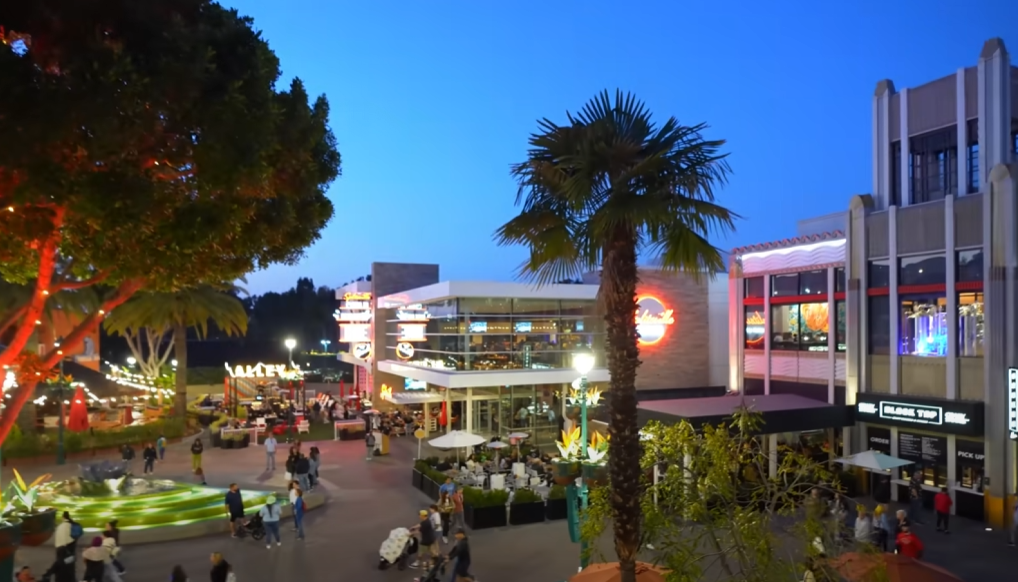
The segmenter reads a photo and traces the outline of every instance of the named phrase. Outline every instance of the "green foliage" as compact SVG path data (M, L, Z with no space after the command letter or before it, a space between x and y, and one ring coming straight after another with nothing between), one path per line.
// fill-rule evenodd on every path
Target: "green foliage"
M763 426L760 415L741 409L727 425L706 426L698 432L687 422L669 425L653 422L643 429L648 436L641 462L645 475L659 462L668 466L655 486L644 476L644 492L640 500L642 517L642 544L655 546L654 558L659 565L669 570L668 581L685 582L720 579L749 582L773 582L802 579L802 561L816 555L818 538L829 557L845 546L835 540L842 532L826 511L826 503L812 502L820 511L803 511L812 490L834 491L835 476L826 466L791 448L782 447L780 453L765 450L765 438L755 436ZM611 522L610 487L606 485L591 492L589 508L582 521L582 535L587 541L598 540ZM768 477L770 463L774 455L778 456L776 477ZM876 551L870 544L847 548L859 552ZM818 573L817 581L827 580Z
M41 486L53 476L50 474L43 474L30 483L24 481L18 469L13 470L15 478L11 482L9 489L10 495L16 502L11 506L16 510L30 514L35 512L39 493Z
M444 484L448 476L435 468L437 465L437 457L434 458L434 463L430 462L431 459L427 459L417 460L414 465L415 469L438 484Z
M557 499L566 499L567 495L566 486L557 484L555 484L549 489L548 500Z
M544 502L543 498L532 490L520 488L516 490L512 497L511 504L522 504Z
M72 454L94 449L105 449L118 447L127 444L138 446L155 441L162 434L169 439L183 437L187 433L185 419L175 418L157 420L137 426L130 426L115 430L100 430L79 433L64 431L64 445L66 454ZM13 431L2 445L2 456L10 458L24 458L55 454L57 442L55 431L48 431L41 435L33 433L23 434L14 439Z
M476 508L494 507L505 506L509 500L509 495L508 491L502 490L491 490L487 491L473 487L464 487L463 492L464 504Z

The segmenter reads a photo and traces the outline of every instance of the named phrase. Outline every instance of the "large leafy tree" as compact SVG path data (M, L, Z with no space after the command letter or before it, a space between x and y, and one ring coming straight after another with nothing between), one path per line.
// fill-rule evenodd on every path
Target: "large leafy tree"
M564 279L575 279L590 271L601 271L600 301L606 325L607 366L611 375L609 472L611 481L615 547L621 566L622 582L635 582L635 559L640 546L640 458L635 381L640 362L635 318L638 277L637 258L640 252L656 255L662 268L709 275L723 269L722 253L710 241L710 236L733 230L735 214L714 202L716 188L725 183L729 168L721 151L724 142L703 139L704 125L685 126L673 117L658 125L645 105L630 94L603 92L574 114L568 114L564 126L547 119L540 119L538 132L530 136L527 160L513 166L512 173L519 185L516 205L522 205L521 213L497 230L496 239L502 245L526 245L530 257L522 266L520 274L541 284Z
M204 285L175 292L141 292L113 311L105 320L106 330L124 337L143 374L157 379L172 355L178 360L175 378L175 410L182 415L186 410L187 376L187 329L194 329L201 340L208 336L210 323L227 336L242 335L247 332L248 320L243 304L234 294L241 289L232 285L217 286Z
M328 124L329 105L323 96L311 102L300 80L278 90L279 62L251 20L208 0L40 0L0 4L0 149L0 279L29 287L28 300L0 315L0 322L12 322L0 365L17 364L21 379L0 418L0 441L5 438L17 413L61 357L56 348L38 357L24 351L50 298L57 292L103 285L99 303L64 340L64 346L77 346L102 317L140 290L170 292L235 278L277 262L295 263L332 216L333 208L324 190L339 173L340 157Z

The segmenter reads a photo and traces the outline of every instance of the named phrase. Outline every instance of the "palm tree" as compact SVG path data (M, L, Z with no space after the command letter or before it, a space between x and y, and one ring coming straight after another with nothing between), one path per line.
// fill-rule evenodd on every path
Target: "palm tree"
M723 253L709 242L710 236L733 231L736 214L714 203L716 188L724 184L730 171L721 148L726 142L705 140L701 135L706 125L682 126L674 117L657 126L645 105L629 93L616 92L613 100L607 90L588 102L578 114L567 114L568 124L561 126L545 118L538 122L539 131L530 137L527 160L511 167L518 184L517 204L523 211L495 232L499 245L526 245L530 258L521 266L520 274L538 284L582 277L584 272L601 271L599 300L606 324L607 364L612 380L609 396L610 436L609 466L615 546L623 582L635 582L635 562L641 543L640 481L641 477L635 379L640 362L635 316L638 278L637 257L642 252L656 256L662 268L709 276L724 269Z
M247 315L236 293L244 290L233 285L205 285L197 288L183 290L173 293L141 292L110 313L105 320L106 331L123 336L145 375L156 379L172 352L177 361L175 384L175 412L179 415L186 414L187 372L187 329L194 328L199 338L207 337L210 322L227 335L244 335L247 330Z

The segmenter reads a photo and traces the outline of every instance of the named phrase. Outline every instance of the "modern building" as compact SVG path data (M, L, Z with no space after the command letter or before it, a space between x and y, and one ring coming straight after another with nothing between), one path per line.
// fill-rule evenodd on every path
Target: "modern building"
M377 295L378 278L370 280L337 290L342 341L350 345L339 357L355 365L359 371L358 389L393 405L421 406L432 430L457 428L488 436L522 432L530 433L538 445L550 445L564 425L564 395L577 378L571 358L577 352L593 352L596 363L587 380L607 391L609 378L604 355L604 323L597 304L598 277L589 275L584 284L531 285L522 283L447 281ZM721 393L727 389L727 281L664 272L650 267L641 269L637 317L641 341L641 365L637 389L652 399L709 390ZM442 405L448 422L438 422Z

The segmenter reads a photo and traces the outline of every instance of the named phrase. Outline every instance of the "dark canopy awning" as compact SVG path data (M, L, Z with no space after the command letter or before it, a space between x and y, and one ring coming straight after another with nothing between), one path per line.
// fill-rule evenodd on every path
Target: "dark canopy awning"
M786 432L795 432L847 427L854 425L854 412L851 407L826 403L791 394L774 394L776 395L736 396L649 401L640 403L638 411L641 426L652 420L667 423L687 419L696 429L708 424L716 425L728 420L739 407L744 406L762 415L764 423L760 434L772 434Z

